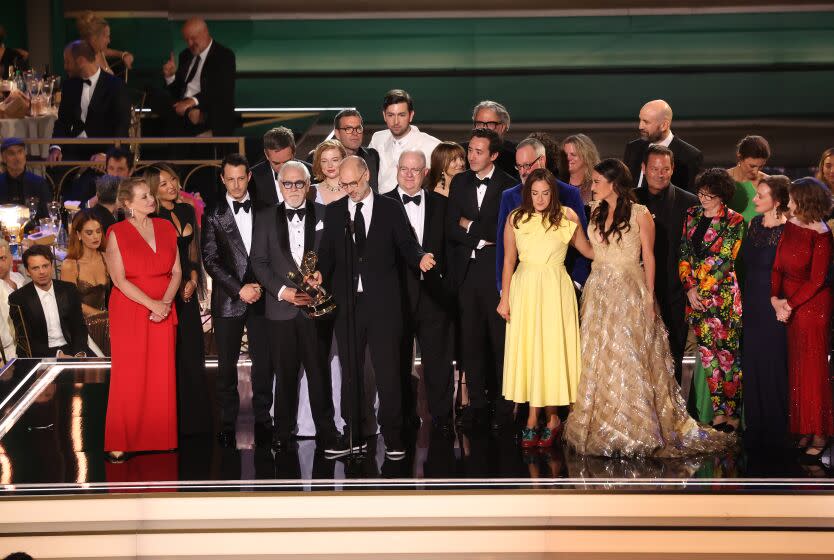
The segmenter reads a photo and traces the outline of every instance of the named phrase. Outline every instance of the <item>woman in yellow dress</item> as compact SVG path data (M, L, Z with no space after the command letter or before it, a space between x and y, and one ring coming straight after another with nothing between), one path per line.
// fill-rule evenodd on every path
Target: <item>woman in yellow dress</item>
M563 264L568 247L572 245L587 258L593 259L593 251L574 211L560 204L555 176L547 169L537 169L529 175L523 185L521 206L509 215L504 232L505 253L502 280L502 294L497 311L507 322L503 380L503 395L507 400L530 404L530 412L522 436L522 448L551 447L560 424L556 407L575 402L581 362L577 304L573 283ZM539 414L542 408L546 408L546 424L542 431L538 431Z

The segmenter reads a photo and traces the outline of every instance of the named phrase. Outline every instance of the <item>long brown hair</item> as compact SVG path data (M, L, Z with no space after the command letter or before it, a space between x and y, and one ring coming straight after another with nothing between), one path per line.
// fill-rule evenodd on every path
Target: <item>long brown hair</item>
M102 235L101 242L97 250L102 253L105 249L105 242L104 227L96 216L88 209L83 209L76 214L73 219L71 225L71 231L68 243L67 258L77 260L83 256L84 248L80 236L80 232L88 222L92 221L98 223L102 230Z
M630 222L632 207L636 200L633 190L633 181L630 171L622 161L614 158L607 158L592 168L607 180L613 184L614 191L618 196L617 202L613 212L613 222L606 231L605 226L610 208L607 200L602 200L591 213L590 220L601 236L604 243L609 243L612 236L616 234L617 241L621 241L623 233L629 231L631 227Z
M829 185L826 181L824 177L823 167L827 158L834 156L834 147L826 149L821 156L817 167L817 171L815 177L822 182L831 190L834 185Z
M519 209L513 213L512 222L512 226L517 229L520 223L525 223L529 221L536 212L532 199L532 186L535 182L542 181L548 184L551 193L549 206L542 213L544 218L547 222L547 229L554 228L558 228L564 214L560 200L556 178L549 170L542 168L533 171L529 174L522 187L522 201Z

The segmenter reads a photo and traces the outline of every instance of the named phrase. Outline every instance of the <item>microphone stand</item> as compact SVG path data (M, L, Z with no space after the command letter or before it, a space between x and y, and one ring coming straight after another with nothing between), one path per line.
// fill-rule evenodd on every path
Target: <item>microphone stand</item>
M355 425L359 418L359 413L361 405L361 373L358 366L359 358L357 344L356 321L356 306L357 288L354 284L354 262L356 250L353 238L354 234L354 224L350 217L350 213L346 209L345 216L345 233L344 238L346 261L346 272L348 281L345 285L346 305L344 310L347 326L347 363L343 371L348 377L346 385L349 389L351 394L341 396L350 399L348 408L349 416L347 421L350 452L347 457L347 464L349 472L352 461L356 463L357 468L364 454L361 449L354 451L355 444L362 435L354 432Z

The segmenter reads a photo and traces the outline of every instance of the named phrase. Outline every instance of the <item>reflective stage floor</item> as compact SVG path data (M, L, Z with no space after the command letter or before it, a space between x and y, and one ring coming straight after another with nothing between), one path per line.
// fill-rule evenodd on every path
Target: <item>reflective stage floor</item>
M832 490L829 450L821 466L804 466L788 453L746 451L741 447L728 455L680 460L609 460L577 457L562 448L523 454L513 431L460 434L450 437L431 429L431 422L424 421L402 461L386 460L382 440L370 442L367 454L360 460L328 460L316 448L315 439L298 439L289 451L277 455L268 449L255 448L247 365L240 365L242 405L235 449L222 448L216 443L213 426L206 434L182 438L177 452L140 454L121 464L107 463L103 450L104 421L107 403L109 363L95 360L57 361L16 360L0 376L0 495L40 495L151 491L260 491L488 489L538 489L640 491L649 490L692 493L753 492L825 493ZM209 364L206 382L211 394L215 369Z

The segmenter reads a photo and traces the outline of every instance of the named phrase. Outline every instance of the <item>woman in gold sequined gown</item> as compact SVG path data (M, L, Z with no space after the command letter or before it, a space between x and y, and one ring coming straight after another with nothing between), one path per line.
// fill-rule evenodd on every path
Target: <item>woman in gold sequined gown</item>
M678 457L720 451L733 443L734 437L699 424L689 416L674 375L674 367L667 336L654 299L654 223L646 207L635 203L630 172L620 160L608 159L595 166L592 186L596 201L592 206L589 234L595 257L591 273L584 287L581 308L581 325L582 369L576 402L566 425L565 439L579 454L605 456L635 456Z

